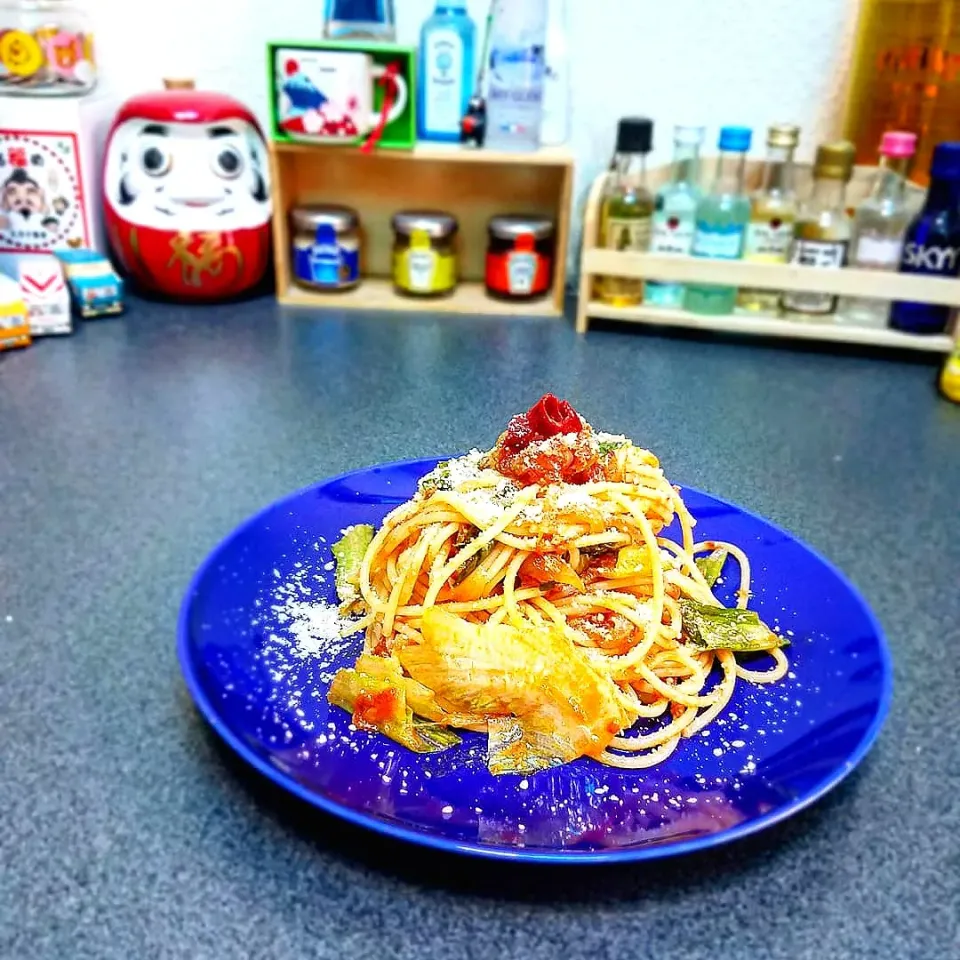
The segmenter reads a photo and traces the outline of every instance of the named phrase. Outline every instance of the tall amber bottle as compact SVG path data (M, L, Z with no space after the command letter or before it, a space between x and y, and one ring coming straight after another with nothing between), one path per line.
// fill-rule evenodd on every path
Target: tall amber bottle
M856 145L856 163L874 164L876 146L885 131L902 130L918 133L919 138L912 179L926 185L932 151L938 142L960 140L960 0L863 0L853 71L846 112L846 137Z

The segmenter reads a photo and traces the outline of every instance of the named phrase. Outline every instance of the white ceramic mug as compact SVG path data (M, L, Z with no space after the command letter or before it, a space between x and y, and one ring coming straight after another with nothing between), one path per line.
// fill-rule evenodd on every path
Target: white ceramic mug
M292 137L314 141L336 141L364 136L380 123L380 112L374 110L374 83L386 73L386 67L374 63L370 54L360 51L281 48L276 51L275 69L279 125ZM395 74L396 96L386 118L387 124L396 119L406 108L408 93L404 77Z

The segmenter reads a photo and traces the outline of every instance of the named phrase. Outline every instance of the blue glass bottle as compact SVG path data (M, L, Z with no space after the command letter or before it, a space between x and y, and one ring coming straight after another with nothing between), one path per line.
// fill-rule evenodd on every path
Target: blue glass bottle
M354 39L369 39L381 42L394 42L396 38L394 8L393 0L327 0L325 18L325 37L333 40Z
M720 152L715 180L709 192L699 200L696 215L696 229L691 253L695 257L735 260L740 259L743 253L745 234L751 211L750 201L744 190L745 157L751 146L752 130L745 127L723 127L720 132L718 147ZM721 315L731 313L736 303L737 288L702 284L690 284L685 288L684 309L698 314Z
M931 180L924 206L907 228L898 272L930 276L955 277L960 273L960 141L938 144L933 153L930 172ZM896 329L916 334L938 334L946 330L951 311L951 307L913 302L895 301L891 309L890 325Z
M466 111L474 80L474 61L475 27L462 0L437 0L434 12L423 24L420 37L418 77L418 137L424 140L460 142L460 121Z

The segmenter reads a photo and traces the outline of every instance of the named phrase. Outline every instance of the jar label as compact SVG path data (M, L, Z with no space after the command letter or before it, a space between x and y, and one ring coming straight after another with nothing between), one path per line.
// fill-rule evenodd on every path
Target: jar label
M434 276L436 269L436 256L434 252L429 250L411 250L407 253L407 270L409 287L416 291L431 292L434 288Z
M791 252L790 263L820 269L836 269L845 265L848 246L848 241L815 241L799 239L794 242ZM789 292L784 294L783 302L787 308L798 312L816 314L830 314L836 309L837 299L836 295L811 292Z
M536 254L528 253L511 253L508 257L507 271L509 292L518 295L528 295L532 292L537 270L537 259Z
M674 214L658 213L653 216L651 247L651 252L664 254L688 255L692 248L695 232L695 221L691 216L684 217Z
M393 268L394 282L400 289L415 293L437 293L453 289L456 281L456 262L454 256L447 254L439 254L436 250L411 247L394 253Z
M641 218L610 218L606 221L605 234L605 248L621 251L639 251L644 252L649 249L651 234L651 218L646 216Z
M346 248L335 243L315 243L309 246L295 247L293 269L297 278L316 285L335 288L355 282L359 279L359 250Z
M513 251L502 253L488 252L486 260L485 281L487 286L491 291L502 295L523 297L540 295L548 289L550 281L551 258L532 251Z
M741 256L744 236L744 229L743 225L736 224L726 227L716 227L700 222L697 226L692 250L693 256L715 259L737 259Z
M424 53L424 65L426 73L424 92L424 126L429 133L439 133L459 136L462 112L464 51L463 42L459 34L451 29L438 29L431 32L428 36Z
M903 245L901 238L874 238L862 235L857 242L854 258L854 265L858 267L886 269L892 269L898 266Z
M794 222L775 218L750 222L747 228L744 254L744 258L755 262L776 263L785 263L788 259L794 231Z

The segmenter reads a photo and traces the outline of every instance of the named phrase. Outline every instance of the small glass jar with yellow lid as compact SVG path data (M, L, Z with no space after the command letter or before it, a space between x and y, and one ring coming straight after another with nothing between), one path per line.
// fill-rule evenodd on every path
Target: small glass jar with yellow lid
M391 218L395 237L392 264L393 283L397 291L405 295L426 297L448 295L454 291L457 281L456 237L459 223L451 214L433 211L399 211Z

